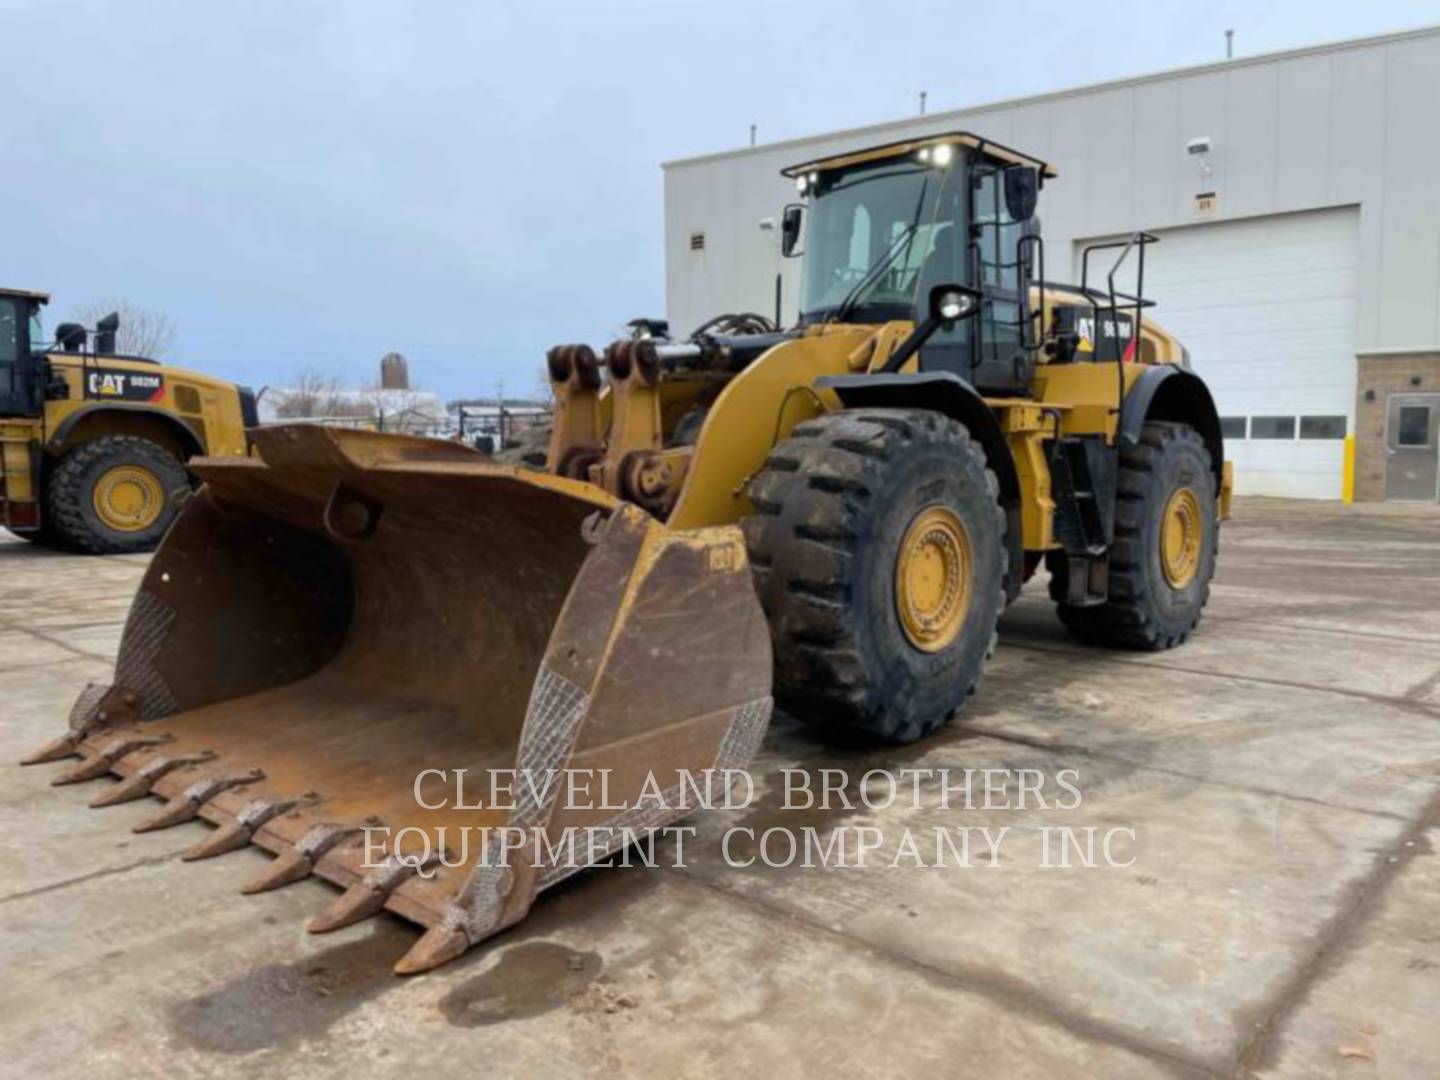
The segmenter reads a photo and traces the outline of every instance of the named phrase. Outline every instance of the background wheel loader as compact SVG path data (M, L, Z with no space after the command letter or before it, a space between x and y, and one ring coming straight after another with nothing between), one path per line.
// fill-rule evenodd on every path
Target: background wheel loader
M1092 641L1157 650L1182 642L1205 604L1230 485L1215 406L1179 344L1144 317L1144 296L1091 287L1087 252L1080 286L1048 285L1034 205L1048 165L967 133L953 133L808 163L789 170L806 201L784 213L784 251L805 256L800 324L670 342L648 325L599 354L582 344L548 352L556 416L544 470L495 462L456 444L298 425L256 431L259 458L192 462L206 486L187 503L144 578L123 638L113 685L88 687L72 710L70 730L30 759L81 757L56 782L121 775L94 800L100 806L158 794L167 806L133 827L143 830L201 817L221 826L189 853L197 858L254 844L278 856L249 892L317 874L346 890L309 927L324 931L388 909L428 927L396 970L424 971L521 919L541 889L695 807L696 777L746 765L762 738L774 697L805 720L904 742L942 726L976 689L1002 610L1043 562L1066 625ZM543 782L560 770L604 772L599 802ZM456 769L481 792L500 776L502 793L458 805ZM1143 265L1143 234L1110 253Z
M256 425L255 400L249 389L138 357L115 354L118 316L107 316L92 333L74 322L57 326L55 343L48 348L39 313L49 298L45 293L0 289L0 524L22 538L91 553L145 552L157 545L177 513L171 495L190 486L185 463L197 455L245 455L245 427Z

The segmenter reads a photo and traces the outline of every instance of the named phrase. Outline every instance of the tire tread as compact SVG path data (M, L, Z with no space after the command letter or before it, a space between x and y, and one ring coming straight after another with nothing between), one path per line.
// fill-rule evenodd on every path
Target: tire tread
M771 626L774 645L777 702L804 719L831 722L891 741L909 742L929 734L955 715L978 686L983 662L968 676L955 706L939 716L914 716L876 697L866 685L856 623L865 618L862 583L852 580L866 531L859 522L893 466L918 442L947 443L988 493L1003 551L1006 517L998 500L999 484L979 445L959 422L929 410L861 409L833 413L801 424L777 446L750 485L749 497L757 513L742 522L752 564L760 569L755 582ZM995 622L1004 606L1003 580L996 579ZM994 624L982 629L988 642L994 639Z
M1159 651L1183 644L1200 620L1200 610L1208 601L1210 582L1209 575L1201 582L1201 602L1189 624L1178 629L1161 627L1154 614L1154 599L1146 576L1142 532L1155 492L1156 471L1168 450L1182 444L1203 457L1208 469L1211 458L1200 435L1192 426L1183 423L1152 421L1144 424L1138 444L1121 447L1114 539L1110 552L1108 600L1094 606L1073 606L1067 603L1066 575L1052 566L1050 589L1061 622L1077 638L1088 643L1147 651Z

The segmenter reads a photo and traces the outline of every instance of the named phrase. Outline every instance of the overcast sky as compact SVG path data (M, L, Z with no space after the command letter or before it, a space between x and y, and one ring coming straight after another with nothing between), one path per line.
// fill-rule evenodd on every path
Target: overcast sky
M171 360L262 387L311 368L359 383L373 379L384 351L405 352L415 381L446 396L530 393L545 347L564 340L604 344L629 317L664 313L660 161L745 145L752 121L764 142L913 115L922 88L931 112L1221 59L1228 26L1242 55L1418 26L1437 18L1434 0L1259 2L927 3L908 0L574 2L358 0L260 2L1 0L0 284L51 291L50 327L76 306L116 296L169 313L180 330Z

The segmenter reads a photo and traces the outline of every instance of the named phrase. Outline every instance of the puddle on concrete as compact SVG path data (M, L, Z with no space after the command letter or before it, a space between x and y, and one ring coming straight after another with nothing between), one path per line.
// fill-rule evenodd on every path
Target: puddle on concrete
M415 939L410 928L381 924L367 937L307 957L290 964L274 964L261 967L215 991L181 1002L169 1009L168 1026L181 1039L197 1049L217 1053L240 1054L291 1043L321 1034L359 1005L402 983L392 972L393 963Z
M533 1017L562 1006L574 995L583 992L600 972L603 963L596 952L583 953L553 942L534 941L507 948L493 967L452 990L438 1004L449 1023L462 1027L482 1027L510 1020Z

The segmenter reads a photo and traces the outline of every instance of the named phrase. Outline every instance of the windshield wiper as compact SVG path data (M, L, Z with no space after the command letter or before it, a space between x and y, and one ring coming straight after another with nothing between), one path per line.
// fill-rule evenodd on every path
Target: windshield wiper
M889 246L848 293L836 309L833 317L826 321L843 322L858 305L863 296L879 279L901 250L908 250L908 243L917 231L920 222L926 196L930 183L928 177L921 181L911 222L898 234ZM938 210L939 194L944 192L943 181L935 203Z
M912 222L897 235L890 246L852 288L836 309L830 321L843 322L858 304L863 295L878 280L916 231L918 226L916 222Z

